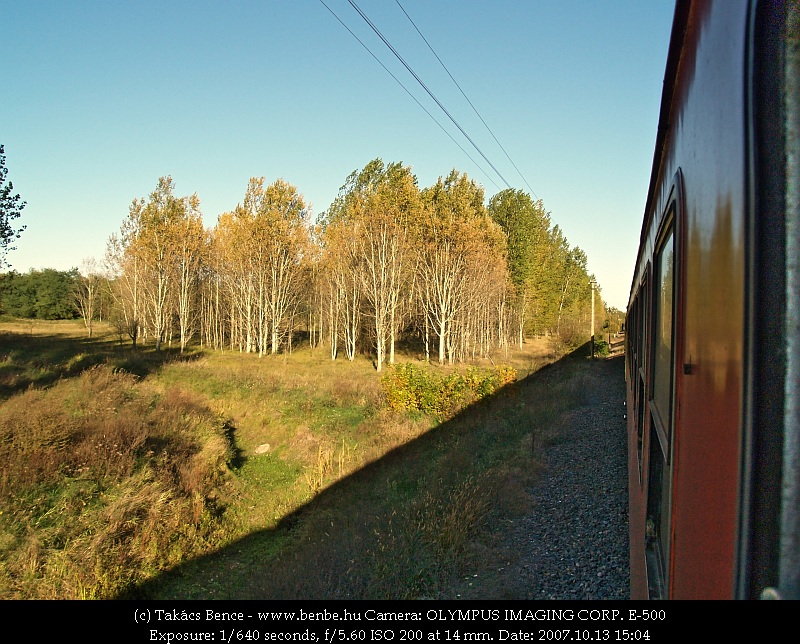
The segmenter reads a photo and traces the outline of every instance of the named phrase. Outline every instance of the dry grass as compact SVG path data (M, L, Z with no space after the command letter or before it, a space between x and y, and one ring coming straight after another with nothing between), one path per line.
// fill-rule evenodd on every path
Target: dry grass
M0 405L0 545L3 554L0 566L0 598L100 598L114 595L201 551L217 538L215 521L221 507L219 493L230 454L222 423L200 400L176 389L157 396L132 376L101 365L45 390L30 389Z
M77 324L0 325L0 443L0 597L79 598L142 595L157 598L214 597L429 597L456 570L479 530L491 525L498 512L522 512L527 501L525 489L535 472L535 447L546 439L549 414L558 413L556 385L520 382L442 425L420 413L391 413L383 404L379 378L368 358L331 361L324 351L298 350L289 355L259 357L237 353L190 352L187 356L121 347L116 337L101 334L91 343ZM533 341L502 359L516 369L521 379L557 357L546 341ZM219 555L187 567L193 558L216 551ZM254 572L247 576L229 574L242 566ZM459 367L433 365L434 370L449 372ZM182 575L163 575L176 566Z

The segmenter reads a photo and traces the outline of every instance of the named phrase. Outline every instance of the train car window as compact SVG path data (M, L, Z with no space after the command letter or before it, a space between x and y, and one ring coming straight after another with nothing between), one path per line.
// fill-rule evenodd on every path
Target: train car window
M638 368L641 375L644 379L647 368L647 348L650 342L649 321L651 294L650 281L651 265L648 260L644 273L641 289L641 302L639 308L638 322L639 326L639 346L638 351L639 363Z
M624 326L628 330L625 334L625 350L626 372L626 382L630 383L633 382L634 364L633 360L634 352L633 345L634 347L633 338L635 337L635 333L630 332L635 314L635 300L629 307Z
M632 319L627 328L626 337L628 339L630 354L632 381L634 380L637 368L638 327L638 308L639 298L637 295L634 305Z
M666 226L659 238L654 263L651 330L650 335L652 363L650 378L650 413L646 538L646 556L648 572L648 581L651 599L666 597L669 576L667 564L670 555L671 493L671 437L674 369L675 293L676 268L675 263L675 226L676 202L673 201L665 218Z
M644 402L645 396L645 390L644 379L641 377L637 377L638 389L636 398L639 402L637 406L637 452L639 471L639 481L640 487L643 483L642 473L643 463L644 426L645 422L645 406Z
M635 353L634 366L637 378L638 378L641 362L643 338L642 317L642 307L643 291L640 286L639 296L638 294L637 298L635 326Z
M665 599L668 585L667 563L669 559L670 489L669 482L670 472L661 454L659 442L651 439L649 453L649 466L646 525L645 530L645 555L650 599Z
M644 466L643 461L643 456L644 439L648 417L646 410L647 406L647 382L646 378L647 368L646 362L647 358L647 347L650 341L649 322L650 317L651 285L651 265L648 260L644 273L640 295L640 303L638 308L639 364L637 371L638 392L637 421L637 441L640 477L640 485L645 484L642 475Z
M643 453L645 425L647 419L646 408L647 404L645 380L645 366L644 361L645 353L647 325L645 323L645 314L648 305L649 279L650 266L648 262L636 299L635 308L636 357L633 381L636 419L637 456L639 469L639 484L643 484L642 472L643 468Z
M674 266L674 232L671 226L663 238L656 259L656 276L654 306L652 400L658 422L657 428L666 460L669 461L669 450L674 366L673 361L673 338Z

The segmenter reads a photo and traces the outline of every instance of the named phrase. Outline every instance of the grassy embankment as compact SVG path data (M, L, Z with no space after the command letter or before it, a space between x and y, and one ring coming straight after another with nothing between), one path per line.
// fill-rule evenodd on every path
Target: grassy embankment
M548 420L580 397L580 375L566 363L522 380L555 357L545 344L532 343L505 358L520 380L459 411L475 394L441 410L439 415L389 409L380 378L367 358L331 361L324 348L301 347L289 355L259 357L235 352L131 350L106 328L89 341L78 323L8 322L0 323L0 598L105 598L410 597L431 596L485 547L500 519L525 510L525 488L536 472L535 445L548 438ZM432 366L426 372L440 378L457 370ZM418 357L400 355L398 360L422 367Z

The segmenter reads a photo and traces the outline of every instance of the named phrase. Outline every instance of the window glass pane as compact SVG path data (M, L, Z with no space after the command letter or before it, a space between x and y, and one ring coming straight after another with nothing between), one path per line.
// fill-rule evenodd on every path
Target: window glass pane
M656 284L658 291L656 298L656 316L654 334L655 354L654 352L653 399L666 433L669 435L672 389L672 355L674 254L673 234L671 230L661 247L657 260L658 280Z

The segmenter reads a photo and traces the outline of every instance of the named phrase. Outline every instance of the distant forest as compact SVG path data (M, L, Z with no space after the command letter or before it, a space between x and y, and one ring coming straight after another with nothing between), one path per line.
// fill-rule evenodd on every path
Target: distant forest
M0 274L0 313L14 317L48 320L71 319L80 317L80 312L76 305L76 290L81 280L78 268L67 271L59 271L54 269L32 270L27 273L19 273L15 271ZM100 316L102 308L98 306L97 315Z
M0 313L17 317L47 319L83 318L90 336L94 320L107 320L135 344L198 343L208 347L263 354L289 351L300 335L314 347L324 344L332 358L368 353L375 357L377 370L393 359L397 344L411 341L440 363L483 357L532 335L552 335L571 345L588 338L592 291L585 252L570 245L541 202L518 190L506 189L485 202L483 187L457 170L422 189L408 166L376 159L349 176L330 207L314 222L298 188L280 179L268 185L264 178L251 178L241 203L219 217L213 229L204 228L198 195L175 196L172 178L162 177L149 197L134 199L118 231L110 236L105 257L69 271L46 270L0 274ZM606 311L598 290L595 301L598 329L613 315Z

